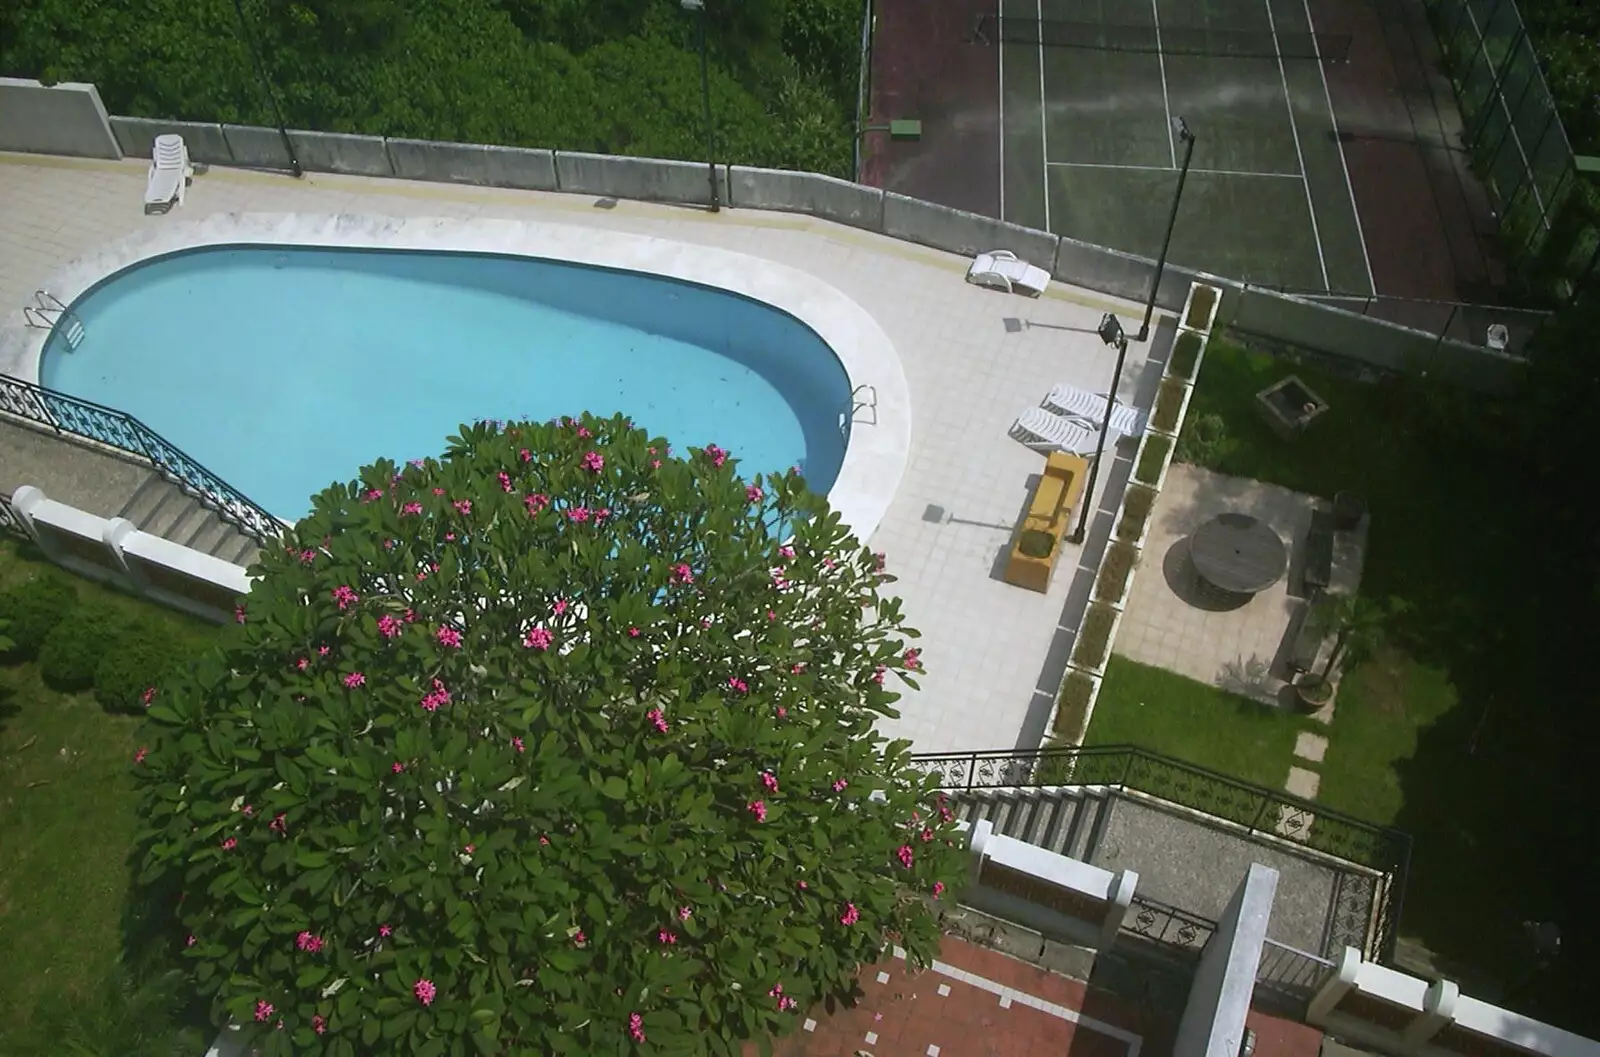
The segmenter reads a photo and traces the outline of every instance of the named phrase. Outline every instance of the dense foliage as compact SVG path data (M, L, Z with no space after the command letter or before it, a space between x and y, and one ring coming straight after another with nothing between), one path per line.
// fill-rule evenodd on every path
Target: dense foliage
M622 419L465 427L441 459L367 467L356 482L324 492L281 550L265 554L236 635L193 675L162 685L137 762L146 822L141 883L177 906L173 930L215 1010L258 1036L266 1054L385 1052L420 1054L738 1053L741 1039L790 1030L811 1003L848 992L858 967L898 942L914 961L932 957L939 936L930 906L959 871L953 816L898 743L873 731L921 666L893 599L881 597L882 561L855 541L794 471L745 482L715 444L681 458Z
M1542 63L1565 129L1577 153L1600 154L1600 6L1589 0L1526 0L1522 8L1530 36Z
M673 0L243 0L243 10L290 127L420 138L698 159L706 154L696 19ZM110 111L138 116L275 124L232 0L19 0L0 6L0 74L96 82ZM862 0L708 0L707 34L719 160L848 174L858 74Z

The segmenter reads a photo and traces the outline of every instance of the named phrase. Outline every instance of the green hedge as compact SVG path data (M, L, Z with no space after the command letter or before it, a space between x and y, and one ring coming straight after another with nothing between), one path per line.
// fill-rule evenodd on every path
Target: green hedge
M40 672L47 685L62 692L73 693L88 689L94 682L97 667L105 654L126 636L131 626L129 618L117 611L80 606L58 623L45 640L37 655Z
M7 623L6 635L14 642L7 659L14 661L26 661L36 657L51 633L77 606L78 600L75 585L58 574L46 573L0 593L0 620Z
M109 712L139 714L159 695L161 685L193 660L201 652L198 644L160 629L139 626L131 628L108 647L94 669L93 683L96 700Z

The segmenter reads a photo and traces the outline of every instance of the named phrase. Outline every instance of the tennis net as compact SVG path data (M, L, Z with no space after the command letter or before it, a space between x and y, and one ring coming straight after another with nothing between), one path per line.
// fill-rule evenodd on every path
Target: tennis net
M978 17L971 40L983 44L1015 43L1098 50L1231 58L1275 58L1337 62L1348 61L1351 35L1295 32L1278 33L1268 30L1233 30L1177 26L1130 25L1021 18L985 14Z

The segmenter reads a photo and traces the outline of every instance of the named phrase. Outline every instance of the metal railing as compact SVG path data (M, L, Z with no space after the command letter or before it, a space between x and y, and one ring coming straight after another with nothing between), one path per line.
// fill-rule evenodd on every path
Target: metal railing
M9 532L16 535L28 535L20 517L15 512L12 505L12 495L7 492L0 492L0 531Z
M281 536L283 523L185 452L127 413L4 375L0 375L0 411L74 436L104 444L147 461L158 472L214 510L220 518L262 544Z
M1336 969L1335 962L1268 938L1264 942L1256 976L1257 986L1297 1003L1308 1002Z
M1125 918L1121 931L1198 957L1217 928L1216 922L1136 892L1131 900L1129 915Z
M1554 314L1549 310L1442 300L1379 295L1343 294L1303 290L1274 285L1247 283L1246 288L1264 288L1434 335L1439 339L1493 349L1490 328L1497 324L1505 328L1506 345L1496 350L1526 359L1532 342Z
M1132 745L1108 745L914 755L913 764L936 777L940 788L951 791L1042 786L1096 786L1135 791L1243 828L1248 836L1260 834L1282 839L1380 874L1384 879L1374 894L1374 945L1382 961L1391 958L1409 865L1411 843L1408 834L1351 816L1285 792L1258 785Z

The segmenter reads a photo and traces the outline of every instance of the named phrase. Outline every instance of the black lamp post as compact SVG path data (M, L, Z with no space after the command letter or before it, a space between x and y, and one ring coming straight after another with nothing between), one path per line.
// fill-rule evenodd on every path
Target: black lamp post
M266 95L287 153L293 175L297 178L303 177L304 173L287 130L279 104L259 49L254 39L250 24L242 5L242 0L234 0L234 4L241 26L241 31L254 63L264 91Z
M702 91L707 143L707 155L711 211L716 212L720 210L719 192L716 170L714 136L709 89L709 65L708 56L705 0L680 0L682 8L687 11L698 13L698 37L702 71Z
M1150 324L1171 241L1186 180L1193 154L1196 138L1181 117L1173 117L1173 129L1185 145L1183 160L1163 242L1158 259L1143 320L1136 341L1148 340Z
M1106 345L1116 347L1117 355L1111 387L1107 395L1107 404L1099 435L1095 457L1090 465L1088 481L1081 501L1078 524L1068 540L1075 545L1081 544L1085 539L1089 510L1093 503L1094 490L1108 437L1112 412L1117 404L1116 397L1125 360L1128 338L1115 314L1105 313L1096 331Z

